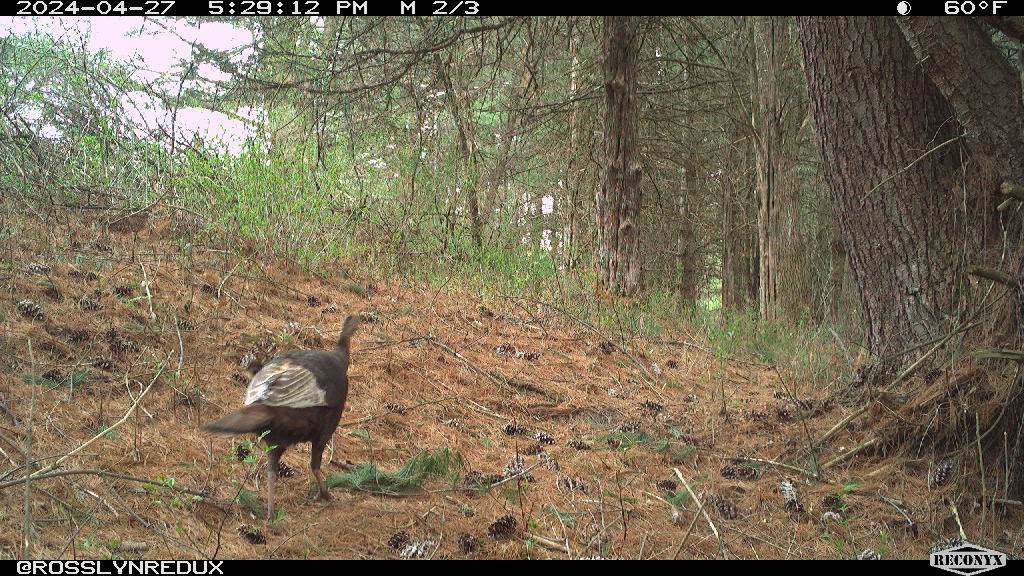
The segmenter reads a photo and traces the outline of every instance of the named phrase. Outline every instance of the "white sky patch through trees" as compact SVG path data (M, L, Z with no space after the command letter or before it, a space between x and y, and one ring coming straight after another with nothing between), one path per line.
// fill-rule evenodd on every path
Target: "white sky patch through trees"
M131 78L172 96L180 89L205 89L211 94L217 91L216 83L230 80L229 75L208 64L201 64L196 71L200 79L182 85L180 74L191 64L193 44L199 44L213 50L233 52L232 61L239 65L251 57L251 49L243 49L253 41L251 32L224 22L191 23L174 18L116 17L0 17L0 36L36 36L44 34L76 46L84 46L92 54L106 51L112 59L131 71ZM261 111L249 108L233 111L234 116L201 108L180 107L173 121L178 141L189 141L198 136L209 146L237 155L256 134L252 122L260 122L266 115ZM172 113L167 104L143 91L126 93L121 102L141 137L151 133L170 133ZM42 137L55 138L61 136L55 127L42 124L40 115L29 110L25 115Z

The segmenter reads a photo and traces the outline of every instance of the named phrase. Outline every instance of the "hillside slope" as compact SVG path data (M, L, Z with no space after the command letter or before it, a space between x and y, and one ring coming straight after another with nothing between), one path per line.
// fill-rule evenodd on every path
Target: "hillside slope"
M480 558L845 558L871 548L887 558L924 558L932 543L957 534L942 496L956 484L928 487L934 462L857 456L832 468L822 481L811 481L799 471L810 468L806 447L852 410L825 400L838 384L800 381L766 365L716 355L695 334L671 331L656 341L607 333L553 306L524 297L479 297L459 289L383 281L362 270L357 262L312 274L285 262L184 245L172 226L140 220L110 227L81 221L58 224L19 223L5 242L0 388L0 558L23 557L22 531L31 526L28 554L37 558L385 558L389 557ZM296 348L327 349L347 313L363 313L364 323L354 340L348 404L323 468L337 487L341 475L369 464L393 473L417 456L432 455L448 468L418 484L391 491L333 488L330 503L309 502L308 444L289 451L276 502L285 515L269 530L261 516L264 494L258 449L245 459L246 440L206 436L199 426L240 405L247 380L239 362L249 352L266 357ZM985 536L971 540L1020 551L1020 509L1010 507L1004 516L979 519L982 511L960 510L961 522L981 525ZM862 430L850 425L817 454L822 463L864 442ZM78 450L25 488L25 462L40 470ZM799 502L788 501L779 488L788 477ZM683 480L706 507L700 513ZM136 411L130 406L152 384Z

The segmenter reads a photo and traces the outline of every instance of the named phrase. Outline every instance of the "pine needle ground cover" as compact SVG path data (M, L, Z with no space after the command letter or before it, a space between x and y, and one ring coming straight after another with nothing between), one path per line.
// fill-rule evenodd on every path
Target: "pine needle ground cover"
M175 219L159 219L121 233L78 217L44 226L25 222L8 242L1 269L8 295L0 307L5 329L0 340L0 558L22 557L22 532L29 526L31 554L38 558L642 558L851 558L872 553L884 558L924 559L931 547L958 535L960 523L972 542L1020 553L1022 507L1009 503L957 510L955 521L947 497L972 491L971 461L934 454L851 452L873 438L857 421L834 429L827 443L815 443L858 408L828 399L847 385L796 367L770 364L737 348L727 353L699 328L667 324L657 338L583 323L555 307L515 294L488 294L379 275L346 261L313 273L284 260L269 260L193 245L184 251ZM323 463L333 499L327 503L309 501L308 445L287 452L276 496L282 514L269 526L264 518L263 445L203 435L199 427L237 406L247 385L244 361L293 349L329 347L346 313L363 313L365 323L353 344L349 402ZM48 464L68 455L55 472L31 479L25 516L24 461ZM815 478L824 462L841 459Z

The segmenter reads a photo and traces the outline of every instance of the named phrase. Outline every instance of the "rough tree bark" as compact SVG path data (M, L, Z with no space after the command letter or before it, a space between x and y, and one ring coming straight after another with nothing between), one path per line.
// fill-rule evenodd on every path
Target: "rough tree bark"
M801 88L790 80L799 63L794 43L789 34L789 18L768 16L752 18L755 54L754 111L754 144L758 199L759 279L758 301L761 319L770 320L785 319L793 321L798 318L808 299L804 280L807 276L801 265L800 253L802 249L798 232L800 210L797 174L798 141L800 129L807 112L804 99L795 92Z
M964 276L956 269L963 266L956 254L962 231L972 223L965 221L956 185L963 175L952 108L922 70L894 21L887 18L807 18L800 20L807 75L824 168L840 230L859 291L867 325L867 341L876 364L884 373L896 370L905 359L904 352L946 334L963 315Z
M637 69L639 46L637 25L634 17L604 17L604 34L602 52L605 89L604 131L605 157L602 184L596 195L597 233L596 265L599 285L608 294L628 296L635 294L641 287L642 260L640 251L639 218L641 203L640 179L641 167L637 154L636 99Z
M914 17L897 20L912 45L922 66L946 99L952 104L959 122L964 128L972 155L997 182L1009 181L1021 185L1024 181L1024 111L1019 74L997 48L976 20L967 18Z
M1020 176L1021 101L1017 78L1009 74L977 26L969 19L924 19L903 24L922 56L918 58L893 18L802 18L799 22L809 88L825 172L841 234L859 292L872 362L863 372L868 382L884 383L917 360L930 344L952 339L958 352L921 365L947 369L955 358L950 379L968 378L955 388L962 394L979 387L992 392L969 396L985 438L974 438L975 421L959 428L950 441L985 446L987 465L1000 467L995 480L1019 493L1022 489L1021 384L1016 368L990 363L982 367L970 358L972 351L994 343L1020 348L1019 279L1009 275L1008 297L997 298L989 280L972 279L968 272L975 266L998 267L1013 262L1012 272L1018 272L1022 257L1019 212L996 218L994 196L997 181ZM998 403L982 410L987 396L998 395ZM928 437L939 432L929 427Z

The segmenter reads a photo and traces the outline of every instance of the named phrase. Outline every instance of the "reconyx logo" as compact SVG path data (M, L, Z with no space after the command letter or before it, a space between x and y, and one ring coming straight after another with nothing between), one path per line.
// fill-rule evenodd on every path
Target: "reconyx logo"
M958 546L930 554L930 566L962 575L971 575L989 571L1005 566L1007 559L1006 554L967 543Z

